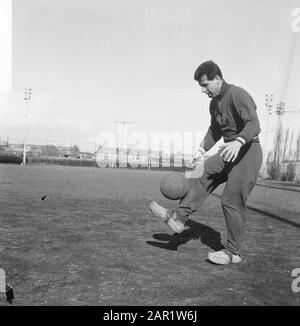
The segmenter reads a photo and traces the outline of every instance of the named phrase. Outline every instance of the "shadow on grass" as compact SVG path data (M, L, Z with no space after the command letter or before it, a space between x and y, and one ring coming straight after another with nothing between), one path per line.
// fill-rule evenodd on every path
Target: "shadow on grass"
M254 207L254 205L249 205L246 207L251 210L262 214L277 220L286 224L288 224L297 228L300 228L300 224L288 219L281 216L278 216L278 214L275 214L271 212L268 212L267 210ZM294 216L295 214L293 211L278 209L279 213L280 213L285 216L289 217L290 216Z
M259 208L252 204L247 204L247 208L252 211L257 212L264 215L277 220L286 224L293 226L297 228L300 228L300 224L288 218L291 217L295 217L296 219L296 213L293 211L288 210L280 208L277 208L277 212L276 213L268 211L268 209L267 204L265 205L266 207ZM221 196L217 194L211 194L217 198L221 198ZM279 216L279 214L283 215L284 216Z
M162 233L154 234L153 237L155 240L159 240L161 242L155 241L146 241L147 244L160 248L170 250L177 250L179 246L188 242L194 239L198 239L205 245L216 251L220 250L224 248L221 242L221 234L210 227L201 223L190 220L185 224L190 228L180 233L174 233L173 235Z

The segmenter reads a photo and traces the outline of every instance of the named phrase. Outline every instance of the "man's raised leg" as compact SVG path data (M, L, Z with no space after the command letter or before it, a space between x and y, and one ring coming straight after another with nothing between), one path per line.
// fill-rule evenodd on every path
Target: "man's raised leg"
M156 217L171 227L172 230L179 233L185 230L184 226L190 217L197 209L201 207L211 192L220 184L226 181L227 166L222 157L218 153L205 160L202 170L201 177L195 178L188 178L189 183L189 187L187 192L180 202L178 206L175 210L171 210L160 205L155 201L150 203L150 208Z

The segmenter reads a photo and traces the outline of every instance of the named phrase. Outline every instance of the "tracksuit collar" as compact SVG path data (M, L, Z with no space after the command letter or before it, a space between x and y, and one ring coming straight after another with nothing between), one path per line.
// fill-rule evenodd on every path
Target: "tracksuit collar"
M231 86L224 80L223 79L223 84L222 84L220 93L217 97L220 99L222 98L229 88Z

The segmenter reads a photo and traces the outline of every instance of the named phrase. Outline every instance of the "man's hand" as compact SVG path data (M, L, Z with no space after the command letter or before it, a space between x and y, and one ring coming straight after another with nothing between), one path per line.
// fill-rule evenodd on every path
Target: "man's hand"
M203 163L205 150L201 148L197 150L197 151L193 156L192 160L188 162L186 166L190 168L194 169L196 168L199 163L200 165L202 161Z
M241 147L242 147L242 144L238 141L233 141L231 142L225 143L221 148L222 150L220 154L223 158L225 162L230 162L230 161L234 162L237 157Z
M197 164L199 164L203 161L203 157L202 159L200 158L196 158L192 159L192 160L188 162L186 166L189 168L194 169L196 168Z

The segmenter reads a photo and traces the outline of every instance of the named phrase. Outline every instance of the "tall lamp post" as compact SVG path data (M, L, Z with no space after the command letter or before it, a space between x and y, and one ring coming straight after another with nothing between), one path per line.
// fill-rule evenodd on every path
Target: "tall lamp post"
M29 106L31 99L32 89L30 88L25 88L24 91L25 111L26 109L26 119L25 124L26 132L24 140L23 153L23 165L26 165L26 145L27 147L26 142L27 133L28 123L28 116Z

